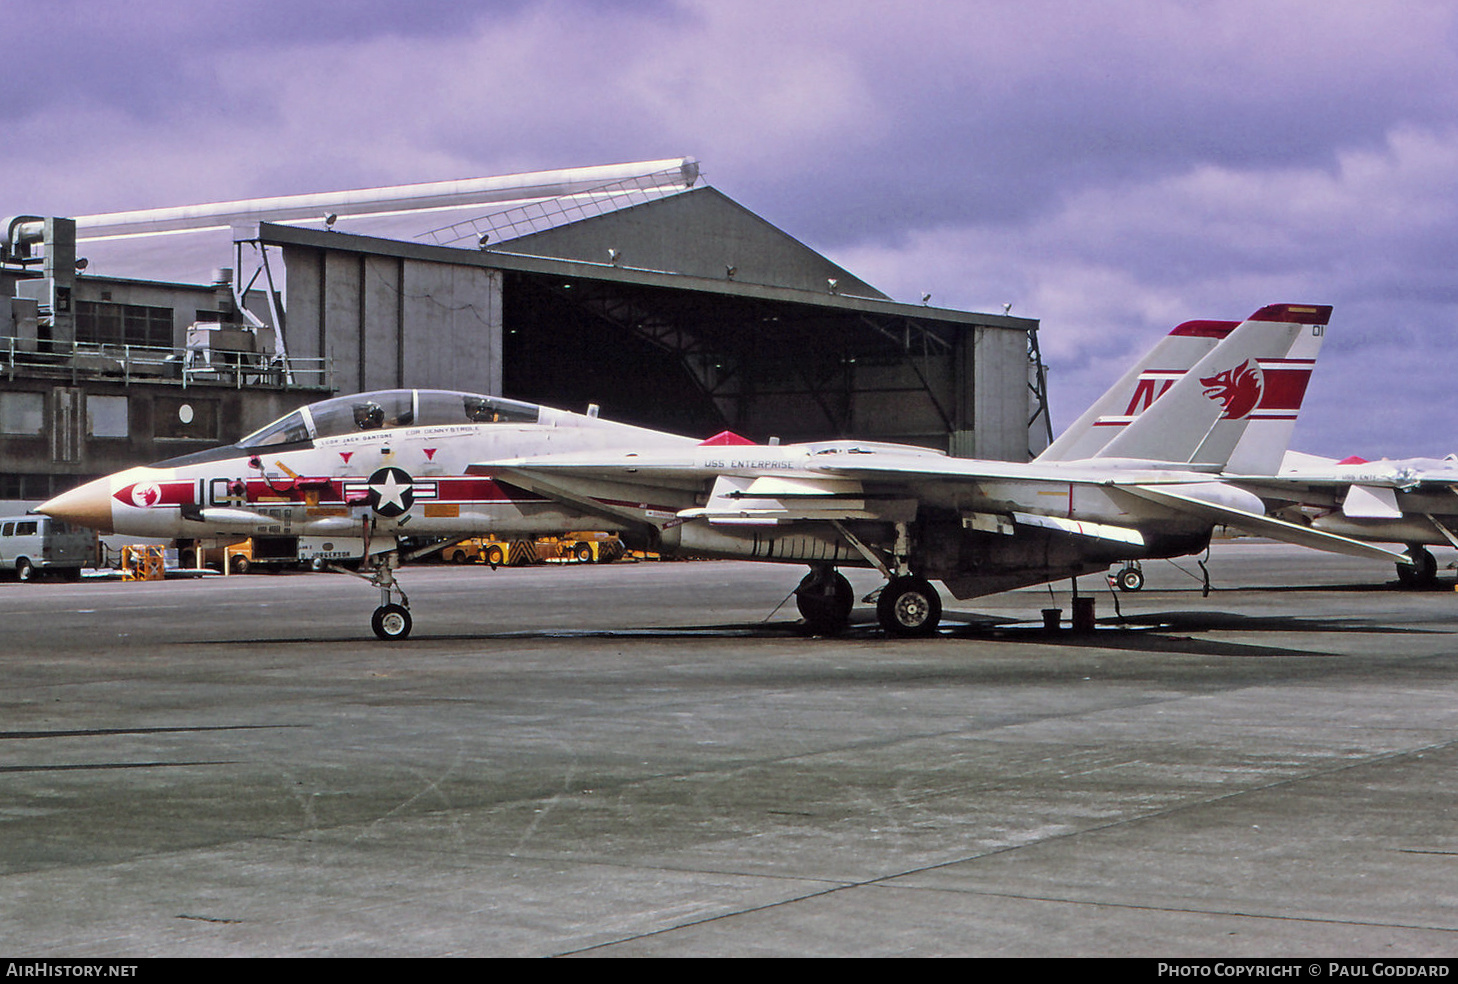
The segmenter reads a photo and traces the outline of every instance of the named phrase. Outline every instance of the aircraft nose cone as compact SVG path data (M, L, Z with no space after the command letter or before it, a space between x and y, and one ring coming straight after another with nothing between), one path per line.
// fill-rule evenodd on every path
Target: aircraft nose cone
M109 478L100 478L54 497L38 507L37 511L66 522L95 529L103 533L113 533L112 502Z

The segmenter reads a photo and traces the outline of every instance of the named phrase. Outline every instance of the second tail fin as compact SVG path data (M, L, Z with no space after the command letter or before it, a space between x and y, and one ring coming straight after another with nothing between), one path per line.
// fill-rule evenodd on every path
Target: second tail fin
M1083 459L1094 456L1238 326L1238 321L1199 321L1183 322L1162 339L1035 459L1040 462Z

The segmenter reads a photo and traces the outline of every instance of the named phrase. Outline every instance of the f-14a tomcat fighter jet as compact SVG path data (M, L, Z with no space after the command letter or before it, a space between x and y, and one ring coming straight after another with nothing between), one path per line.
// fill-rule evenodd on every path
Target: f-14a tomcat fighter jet
M396 390L341 397L306 406L234 444L101 478L46 502L39 511L109 532L151 537L360 536L368 538L510 536L593 529L641 534L663 552L804 564L811 569L795 593L800 612L815 632L833 632L845 626L855 599L838 566L874 567L888 579L876 602L880 624L893 636L933 632L942 614L935 579L960 599L1107 569L1114 562L1191 554L1204 549L1215 525L1226 524L1307 546L1391 560L1393 552L1263 515L1260 499L1218 479L1239 446L1242 471L1278 464L1324 333L1330 307L1274 304L1229 331L1149 408L1084 457L1012 462L960 459L918 447L846 440L790 445L758 445L723 435L705 442L489 396L430 390ZM396 582L397 550L368 575L382 594L372 625L380 638L404 638L412 629L408 601Z

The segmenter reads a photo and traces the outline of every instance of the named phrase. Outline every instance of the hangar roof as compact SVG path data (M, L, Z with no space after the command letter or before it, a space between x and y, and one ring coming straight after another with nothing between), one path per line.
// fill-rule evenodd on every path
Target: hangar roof
M703 186L652 201L624 208L599 216L512 239L499 247L510 252L567 259L612 262L608 250L616 252L618 265L706 278L828 292L828 281L835 280L838 294L888 299L886 295L713 188Z

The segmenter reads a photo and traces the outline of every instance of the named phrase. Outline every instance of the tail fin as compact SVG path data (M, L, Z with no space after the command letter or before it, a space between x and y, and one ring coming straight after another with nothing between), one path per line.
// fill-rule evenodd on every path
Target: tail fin
M1221 341L1168 390L1150 410L1142 414L1105 445L1095 457L1113 457L1190 463L1243 474L1275 474L1286 450L1331 311L1331 306L1279 304L1263 307Z
M1227 321L1189 321L1179 325L1159 342L1035 459L1039 462L1082 459L1094 456L1240 324Z

